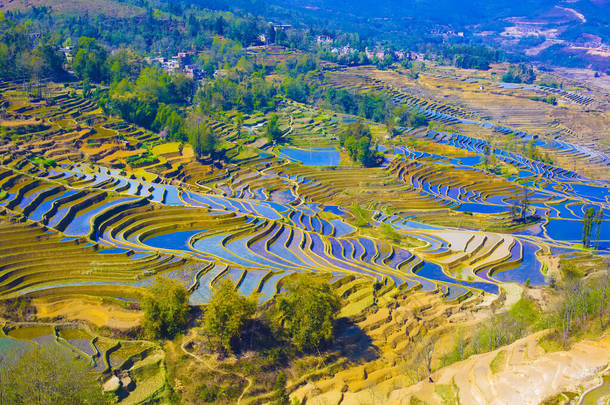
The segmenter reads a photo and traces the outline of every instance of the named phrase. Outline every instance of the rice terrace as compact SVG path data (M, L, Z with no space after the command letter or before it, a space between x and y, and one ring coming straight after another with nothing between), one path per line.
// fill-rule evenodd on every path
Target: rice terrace
M607 1L497 3L498 10L485 7L472 16L482 27L464 23L452 2L439 2L437 16L415 7L389 18L393 0L383 0L372 14L370 1L358 0L345 11L337 0L313 1L306 8L291 1L248 2L144 1L67 1L0 1L0 403L73 404L111 403L130 404L610 404L610 64L604 54L577 51L595 41L607 48ZM556 30L523 37L517 32L528 24Z

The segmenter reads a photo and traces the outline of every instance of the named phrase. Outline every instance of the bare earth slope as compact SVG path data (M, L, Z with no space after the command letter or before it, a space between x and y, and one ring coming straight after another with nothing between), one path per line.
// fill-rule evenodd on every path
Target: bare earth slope
M453 403L457 400L462 404L538 404L548 398L563 392L581 392L597 383L596 377L610 362L610 336L597 340L585 340L576 344L568 351L546 353L536 342L546 332L539 332L496 351L474 356L468 359L443 368L432 374L432 383L426 380L404 389L391 380L385 381L374 388L370 392L325 394L317 398L311 398L308 403L329 403L330 398L336 399L338 403L349 403L372 404L383 398L383 403L394 404L410 404L417 399L429 404Z

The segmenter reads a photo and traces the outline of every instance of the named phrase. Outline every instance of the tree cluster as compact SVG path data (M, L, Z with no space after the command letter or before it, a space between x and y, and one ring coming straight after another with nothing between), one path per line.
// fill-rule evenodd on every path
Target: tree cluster
M279 121L279 117L277 114L273 114L270 118L267 123L266 130L266 135L269 142L279 142L284 134L280 127Z
M425 115L411 107L405 105L397 107L393 110L393 114L397 122L400 126L416 128L417 127L427 126L429 122Z
M496 50L485 46L461 44L454 44L443 48L441 52L442 57L452 63L458 68L471 69L486 70L490 68L489 64L493 62L499 62L502 58L502 54Z
M242 330L246 323L254 314L256 310L256 301L251 298L245 297L235 290L235 286L231 280L227 279L223 279L216 285L211 298L205 310L202 326L206 333L213 348L217 350L221 350L227 353L232 353L232 341L240 336Z
M65 73L63 66L65 62L64 55L53 45L46 43L43 38L36 39L33 32L24 25L18 24L13 20L0 14L0 80L19 80L24 79L28 81L60 76Z
M292 343L299 351L310 351L318 348L324 343L333 339L336 315L340 307L339 299L332 291L326 280L313 277L305 278L301 277L284 285L285 293L277 295L272 312L272 318L275 325Z
M346 130L339 134L339 140L341 145L345 147L350 157L354 162L358 162L364 166L369 167L377 165L379 161L376 151L371 146L372 135L368 126L359 120L358 121L348 124Z
M145 315L143 326L145 332L150 338L157 339L167 338L171 339L185 328L188 318L189 309L188 304L188 294L186 289L180 284L167 278L158 277L151 287L149 292L142 301L142 307Z
M604 213L603 208L596 209L595 207L588 207L585 212L582 222L583 226L582 237L583 246L586 248L593 247L597 248L600 238L601 230L604 218Z
M277 91L273 84L267 81L260 74L256 74L239 81L237 78L233 79L227 77L223 78L218 78L207 83L200 90L197 95L197 100L203 110L211 114L217 111L222 111L237 110L248 114L258 110L265 112L274 110L277 102L276 97Z
M192 122L187 127L187 138L193 149L198 159L214 153L217 140L216 136L212 128L205 123L199 122L196 123ZM194 121L193 117L190 121Z
M508 83L525 83L532 84L536 78L533 68L523 63L521 63L517 65L510 65L508 70L502 77L502 81Z
M148 129L152 129L159 132L163 132L167 139L186 141L185 119L174 105L184 104L190 101L194 86L192 79L180 74L171 76L156 67L147 67L142 70L134 81L124 78L119 81L113 81L110 87L107 98L102 98L98 101L105 107L118 114L127 121Z
M343 113L356 115L378 122L385 122L387 117L391 114L392 104L386 93L378 92L352 93L343 89L328 88L324 94L324 98L323 103L326 107Z
M330 288L327 280L311 275L299 275L283 286L283 292L276 295L269 306L258 309L261 314L258 321L267 324L269 329L276 337L278 343L286 342L301 352L309 352L323 348L326 343L332 341L334 335L336 318L340 307L339 299ZM202 327L213 349L229 354L239 345L239 340L257 312L256 297L243 297L230 280L222 280L213 290L212 296L205 310Z

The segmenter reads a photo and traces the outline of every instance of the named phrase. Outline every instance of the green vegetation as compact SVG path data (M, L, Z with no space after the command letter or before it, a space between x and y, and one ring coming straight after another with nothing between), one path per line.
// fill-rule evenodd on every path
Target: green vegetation
M245 113L251 113L255 111L271 111L275 109L277 101L276 95L277 91L276 87L269 82L265 80L264 75L260 71L255 74L247 76L240 80L238 75L231 74L229 77L215 79L199 90L196 96L196 101L198 101L203 111L211 115L218 111L223 111L238 110Z
M131 167L135 168L139 167L146 166L156 163L159 161L157 157L152 155L148 152L141 155L132 156L126 159L127 162Z
M452 405L458 405L460 404L458 395L458 391L455 386L455 384L436 384L434 388L436 394L440 396L443 404Z
M279 116L276 114L272 114L267 124L266 129L266 135L269 142L279 142L283 136L283 132L280 128L279 123Z
M354 162L358 162L366 167L375 166L380 162L374 149L371 144L372 137L371 132L368 126L359 120L348 125L346 130L339 134L339 140L341 145L345 147L350 157Z
M369 221L371 217L371 215L369 211L362 207L357 203L352 204L352 210L354 214L355 219L354 220L355 225L359 227L364 227L369 225Z
M494 373L495 374L501 371L502 371L504 364L506 361L506 353L504 350L500 350L502 351L499 351L490 364L490 368L493 374Z
M40 157L36 157L32 159L32 163L35 164L43 166L46 169L54 167L58 166L57 165L56 161L52 159L45 159Z
M561 84L562 83L552 82L540 81L536 83L537 85L552 88L559 89L562 87Z
M101 388L94 375L84 360L80 359L74 359L73 354L60 346L33 346L27 348L24 352L16 351L3 358L0 364L0 397L3 403L12 404L89 404L93 405L110 403L102 394Z
M201 123L197 118L197 124L191 123L187 129L187 138L189 142L193 147L195 154L198 158L214 153L216 149L217 140L213 129L204 123ZM194 117L191 121L195 121Z
M427 126L429 122L425 115L419 111L411 107L404 105L405 106L396 107L393 111L394 116L396 117L396 121L399 125L407 127L411 127L415 128L420 127Z
M562 288L562 301L553 313L549 315L549 322L554 328L553 333L546 338L550 340L554 340L561 343L563 348L569 347L571 337L587 334L595 335L603 333L610 324L610 311L608 311L608 301L610 297L610 288L609 279L605 277L600 280L585 284L580 280L569 280Z
M277 377L275 382L273 386L273 399L271 403L273 405L290 405L290 399L286 391L286 377L284 373L280 372Z
M610 318L603 238L601 201L606 171L598 170L604 161L562 140L584 139L604 126L595 86L580 94L575 82L544 73L553 92L524 86L496 86L504 62L512 63L502 80L530 84L537 76L525 59L498 49L491 40L468 36L472 21L439 26L432 11L425 22L408 18L382 36L371 34L394 26L387 18L368 19L366 31L353 32L319 19L321 10L308 10L309 18L285 3L263 8L259 2L167 2L155 0L104 0L94 6L86 1L61 2L0 13L0 201L0 311L4 343L70 348L70 356L52 363L40 353L23 355L32 364L44 364L41 372L8 356L0 361L0 388L9 402L98 403L97 394L77 399L74 391L90 392L101 381L117 403L291 403L335 401L352 402L385 402L393 389L428 379L428 392L445 403L459 403L460 386L433 382L435 369L478 353L499 350L489 365L499 378L512 357L504 346L545 328L544 347L566 348L579 339L607 333ZM583 224L582 245L574 245L581 229L565 229L566 241L553 226L568 211L574 227ZM499 15L494 24L475 28L489 32L510 27L509 15ZM540 46L542 37L510 41L514 47ZM295 162L284 159L280 143L293 148ZM356 16L349 1L341 7L347 22ZM498 282L511 270L519 284ZM13 382L11 370L33 375ZM556 258L549 254L569 246L573 251ZM56 378L59 388L51 391L47 380ZM530 100L562 106L555 109Z
M319 350L324 344L332 339L334 335L335 322L339 308L339 299L331 289L325 278L310 276L299 276L284 286L285 292L276 296L271 316L275 325L280 328L294 346L301 351Z
M518 302L514 304L508 312L497 314L481 324L467 336L465 331L457 331L454 337L454 345L451 351L444 356L441 361L442 365L447 365L467 358L472 355L495 350L525 336L537 327L541 326L541 312L534 302L525 298L521 298Z
M532 84L536 78L535 74L532 67L530 67L523 63L516 65L510 65L508 70L502 77L502 82L513 83L525 83Z
M83 81L98 83L107 79L108 75L108 68L106 63L107 51L101 46L97 42L94 38L82 37L78 39L78 44L75 48L75 53L72 65L75 72Z
M27 24L19 24L2 14L0 18L0 78L4 80L28 78L27 79L37 80L49 77L58 77L65 73L63 68L64 56L58 50L56 46L46 43L42 38L34 39L30 36L30 31Z
M120 75L112 81L107 101L102 97L100 103L106 104L107 102L112 112L117 112L125 120L147 128L155 128L161 130L167 128L171 130L169 134L171 139L175 140L184 139L181 120L175 110L169 110L166 104L177 103L184 103L190 100L193 89L193 81L181 75L169 75L160 69L152 67L143 68L134 83L127 78L119 79Z
M523 143L522 150L523 154L529 158L533 160L537 160L549 164L553 164L554 162L551 156L547 153L542 153L536 146L536 139L532 139L526 143Z
M531 96L530 99L536 101L540 101L553 105L557 105L557 98L554 96L548 96L544 97L536 96Z
M603 208L599 208L597 211L595 207L590 207L585 210L585 215L582 221L583 226L582 237L583 246L587 248L591 247L595 241L595 247L597 247L599 241L602 223L604 217L604 213Z
M245 297L235 290L235 286L231 280L227 279L223 279L217 284L213 290L212 296L205 310L202 326L204 332L210 340L210 343L213 349L229 354L233 353L231 341L239 337L245 324L254 314L256 310L256 303L255 299Z
M501 60L501 52L485 46L477 45L464 45L460 44L445 47L441 52L442 57L452 62L457 68L471 69L486 70L490 68L489 64Z
M161 277L157 277L151 288L149 293L144 298L142 303L145 316L143 327L146 334L153 339L172 338L183 330L187 323L189 308L187 304L188 300L188 295L186 289L178 283L172 280Z
M608 301L610 297L610 285L607 277L585 283L572 271L566 269L568 276L563 284L555 287L562 300L549 311L543 312L531 299L522 298L510 308L508 312L500 313L485 321L469 334L461 329L453 337L454 344L453 349L442 358L441 365L447 365L465 359L475 354L496 350L536 331L548 328L552 329L542 342L544 346L567 349L573 338L585 335L596 336L603 334L610 324L610 311L608 311ZM503 360L499 355L491 364L499 368Z
M337 89L330 87L325 91L323 101L324 105L328 108L343 113L355 115L378 122L385 122L391 111L392 105L388 95L382 92L369 91L360 93L353 93L343 89Z

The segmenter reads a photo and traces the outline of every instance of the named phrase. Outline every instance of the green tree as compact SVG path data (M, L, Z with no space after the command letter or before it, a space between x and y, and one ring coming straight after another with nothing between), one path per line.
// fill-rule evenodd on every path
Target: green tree
M75 55L72 62L72 66L77 76L82 79L97 83L104 81L107 77L107 64L106 66L107 53L105 49L99 45L95 39L86 37L81 37L79 40Z
M513 221L525 223L528 218L528 214L530 206L530 197L532 193L525 187L523 189L523 194L521 198L517 195L515 195L515 199L513 204L511 208L511 213Z
M409 127L420 127L428 125L428 121L424 114L416 110L410 106L403 105L403 106L396 107L393 111L393 114L396 118L399 125Z
M172 81L171 77L166 73L157 68L148 67L142 70L135 83L135 90L139 97L145 100L165 102L170 102L174 100L174 96L171 85Z
M586 209L585 214L582 221L583 225L582 238L583 245L586 249L590 246L593 229L594 222L596 214L596 211L594 207L590 207Z
M104 396L93 372L88 366L84 360L75 358L71 352L56 345L33 346L22 352L15 350L0 360L0 403L5 404L67 405L78 404L89 405L109 403Z
M517 322L524 327L529 326L533 324L538 321L540 314L539 308L536 303L526 298L522 298L512 306L509 311L510 316Z
M177 282L167 278L157 276L149 292L143 299L144 321L143 326L146 334L152 338L172 338L184 329L187 323L189 310L188 303L188 293L185 287Z
M165 135L165 139L183 141L187 140L184 118L177 112L177 110L168 105L161 103L159 105L155 119L152 124L152 129Z
M279 118L277 114L272 114L267 124L266 129L266 134L269 142L276 142L280 141L283 135L283 131L280 129Z
M331 289L326 279L311 275L298 275L295 280L286 284L284 292L276 296L272 316L274 323L281 331L287 335L296 348L302 351L310 351L319 347L333 338L336 318L340 307L340 300Z
M235 127L237 135L237 138L241 138L242 130L244 122L244 118L242 113L238 112L235 117Z
M177 74L172 76L171 83L173 92L175 95L175 101L189 103L192 97L195 83L191 78L183 74Z
M210 342L214 349L223 351L227 353L232 353L232 349L231 344L233 339L239 337L248 319L252 317L256 310L256 299L253 297L245 297L237 291L233 282L228 279L222 279L215 287L212 292L212 296L205 310L202 327Z
M536 78L533 68L523 63L516 65L510 65L508 71L502 76L502 81L509 83L533 83Z
M603 222L604 214L603 208L600 208L597 212L593 221L593 225L595 228L595 230L593 234L594 235L595 245L596 250L599 246L599 245L601 230Z
M217 141L213 129L204 123L199 122L196 124L187 125L187 133L188 141L191 145L197 157L201 158L204 156L212 154L215 150L216 142Z
M582 239L584 248L592 247L594 241L596 249L600 240L601 229L603 222L604 213L602 207L598 210L594 207L590 207L586 209L585 214L582 221L583 225Z
M142 61L138 54L131 50L125 49L120 49L115 51L107 58L107 62L112 82L118 82L124 79L134 80L139 76L143 62Z
M286 77L282 84L282 90L285 96L288 98L298 102L306 102L309 90L306 83L303 75L300 75L298 78Z
M48 44L45 44L40 47L39 53L40 52L45 63L44 72L42 73L49 74L55 76L65 73L63 68L63 64L65 60L63 53L59 52L56 48Z
M355 162L359 162L364 166L372 166L377 164L377 160L376 153L371 148L371 142L372 136L369 127L359 120L349 124L346 130L339 134L339 138L341 145L345 147L351 159Z

